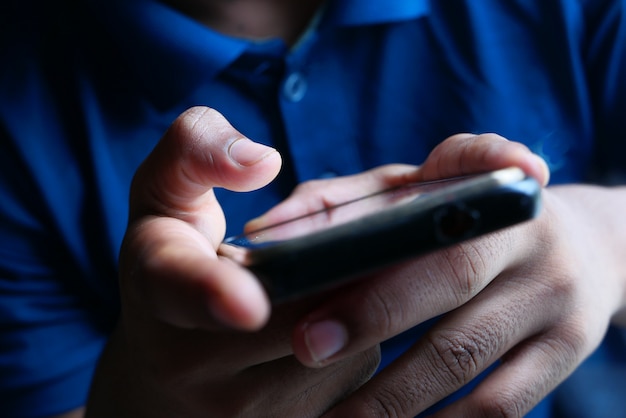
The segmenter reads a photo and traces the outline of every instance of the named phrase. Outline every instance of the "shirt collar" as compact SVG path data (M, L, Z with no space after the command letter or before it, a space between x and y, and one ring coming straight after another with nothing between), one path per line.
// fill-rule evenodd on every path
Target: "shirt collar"
M101 19L139 80L150 96L162 104L171 103L183 97L200 83L214 77L230 65L247 50L257 46L254 42L219 34L164 4L154 0L90 0L93 11ZM352 26L385 23L416 18L428 12L428 0L329 0L320 26Z

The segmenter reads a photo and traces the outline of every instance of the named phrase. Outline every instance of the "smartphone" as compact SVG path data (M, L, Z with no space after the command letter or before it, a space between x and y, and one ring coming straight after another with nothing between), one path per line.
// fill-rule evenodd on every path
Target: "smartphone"
M392 264L532 219L538 214L540 207L541 185L517 168L507 168L488 173L428 182L412 183L384 190L313 213L255 231L227 238L220 247L219 253L250 269L262 282L274 304L334 286Z

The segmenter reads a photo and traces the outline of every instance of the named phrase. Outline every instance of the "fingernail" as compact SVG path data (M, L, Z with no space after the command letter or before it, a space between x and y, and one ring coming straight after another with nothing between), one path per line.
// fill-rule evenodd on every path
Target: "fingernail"
M305 331L305 342L312 360L316 363L321 363L340 351L347 344L347 331L343 325L335 321L329 320L310 324Z
M269 155L276 152L276 150L272 148L259 143L254 142L246 138L240 138L229 145L228 152L230 156L234 161L243 166L251 166L265 158Z

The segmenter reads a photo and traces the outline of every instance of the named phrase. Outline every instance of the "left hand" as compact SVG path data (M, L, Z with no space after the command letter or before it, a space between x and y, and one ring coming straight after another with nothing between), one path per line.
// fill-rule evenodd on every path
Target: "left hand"
M435 325L402 356L325 416L332 417L414 416L466 384L499 359L503 362L471 394L441 411L441 416L522 416L568 376L600 343L612 317L626 306L625 290L613 249L606 241L607 229L588 223L586 215L590 202L580 200L586 192L598 197L603 193L574 187L555 188L544 190L544 210L536 220L454 246L398 265L337 290L297 325L293 337L294 353L302 363L312 367L323 367L361 351L429 319L441 316ZM546 164L522 145L491 135L457 135L441 143L420 168L404 175L404 180L429 180L514 166L519 167L545 185L549 179ZM312 208L320 209L335 196L353 193L351 184L371 184L379 169L357 177L325 181L302 187L289 199L253 223L254 228L304 213Z

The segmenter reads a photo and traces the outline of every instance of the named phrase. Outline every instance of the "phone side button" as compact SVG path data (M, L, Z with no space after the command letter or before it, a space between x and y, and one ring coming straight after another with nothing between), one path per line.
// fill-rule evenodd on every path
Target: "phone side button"
M451 242L455 242L471 236L473 232L477 227L480 219L480 213L474 209L458 204L451 204L438 209L434 214L435 228L435 232L439 240L444 243Z

